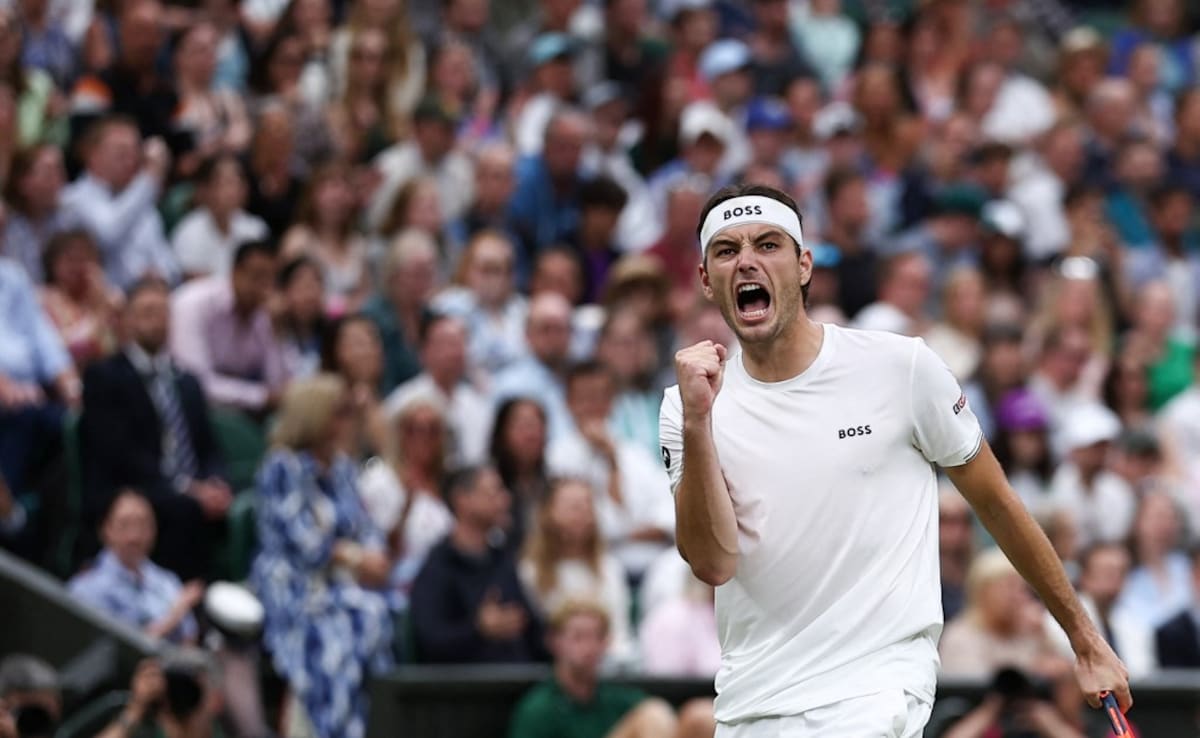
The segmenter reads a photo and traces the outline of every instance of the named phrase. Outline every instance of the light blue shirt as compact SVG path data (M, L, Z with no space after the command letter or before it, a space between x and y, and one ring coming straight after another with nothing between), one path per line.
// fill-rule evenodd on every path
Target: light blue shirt
M146 559L139 566L136 572L126 568L111 550L105 548L98 557L94 567L75 576L67 584L72 595L84 603L136 628L142 630L165 617L181 594L182 584L176 575ZM175 642L194 640L197 634L197 623L190 613L165 638Z
M8 259L0 259L0 324L0 374L17 381L35 383L48 383L70 367L71 360L59 335L42 308L27 274L19 264Z
M498 406L507 400L520 397L533 399L541 405L546 414L548 443L565 437L574 430L574 424L567 407L563 382L548 368L534 357L527 357L512 364L496 375L493 386L493 395Z
M1158 582L1147 568L1140 566L1132 570L1127 578L1117 605L1148 627L1155 628L1191 605L1193 598L1189 558L1178 551L1167 554L1165 562L1167 581L1165 588L1161 588Z

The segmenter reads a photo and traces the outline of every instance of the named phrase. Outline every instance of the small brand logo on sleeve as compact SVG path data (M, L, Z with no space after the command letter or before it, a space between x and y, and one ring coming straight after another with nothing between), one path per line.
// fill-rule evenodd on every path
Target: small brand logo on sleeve
M664 465L667 470L670 470L671 464L671 454L669 449L665 446L661 446L661 454Z
M956 416L966 407L967 403L967 397L963 392L953 406L953 411Z

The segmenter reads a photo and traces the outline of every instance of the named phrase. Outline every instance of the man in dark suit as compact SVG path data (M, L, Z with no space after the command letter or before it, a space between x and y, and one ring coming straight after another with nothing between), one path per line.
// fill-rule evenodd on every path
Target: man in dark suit
M1159 665L1163 668L1200 668L1200 544L1192 548L1190 555L1192 570L1193 590L1196 594L1192 605L1164 623L1155 631L1155 638Z
M195 377L175 367L166 351L170 318L169 288L162 282L148 279L130 288L123 318L129 343L113 356L89 367L85 375L81 434L86 490L86 511L93 520L118 488L133 487L142 490L154 507L160 533L153 559L185 580L209 575L211 542L220 532L233 495L221 475L221 456L211 428L203 390Z

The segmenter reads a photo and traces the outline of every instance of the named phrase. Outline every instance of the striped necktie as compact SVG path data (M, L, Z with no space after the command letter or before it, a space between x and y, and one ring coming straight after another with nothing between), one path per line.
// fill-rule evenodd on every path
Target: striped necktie
M198 465L191 440L186 417L183 411L175 384L173 371L169 367L156 370L150 377L150 385L155 404L159 414L163 432L163 461L164 473L172 480L183 478L193 479L198 471Z

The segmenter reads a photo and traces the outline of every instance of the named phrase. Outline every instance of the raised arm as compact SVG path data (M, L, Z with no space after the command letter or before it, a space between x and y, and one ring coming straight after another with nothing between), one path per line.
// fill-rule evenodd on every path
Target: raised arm
M679 385L679 400L669 395L665 399L660 422L664 456L675 492L677 547L697 577L710 585L719 586L734 576L738 561L737 523L732 501L718 459L712 433L712 405L721 386L726 350L724 346L706 341L677 352L675 361Z
M1076 674L1081 688L1090 704L1094 707L1100 706L1100 692L1109 691L1115 695L1123 711L1128 710L1132 703L1126 668L1100 634L1082 607L1059 559L1046 536L1010 486L1001 467L985 441L978 454L964 465L945 468L947 475L972 506L981 521L1019 572L1037 592L1048 609L1067 634L1076 657Z

